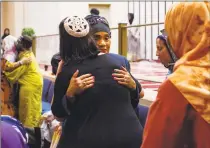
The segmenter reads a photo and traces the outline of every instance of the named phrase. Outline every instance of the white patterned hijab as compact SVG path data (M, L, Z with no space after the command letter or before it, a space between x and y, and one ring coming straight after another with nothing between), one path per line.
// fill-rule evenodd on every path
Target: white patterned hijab
M8 35L10 36L8 36L5 38L4 38L2 46L4 50L3 58L10 62L15 62L17 57L17 53L16 49L15 44L17 40L14 36Z
M67 17L65 21L64 22L64 27L67 33L72 36L75 37L82 37L86 36L89 32L90 28L89 30L89 25L87 21L83 18L78 16L74 16L72 17Z

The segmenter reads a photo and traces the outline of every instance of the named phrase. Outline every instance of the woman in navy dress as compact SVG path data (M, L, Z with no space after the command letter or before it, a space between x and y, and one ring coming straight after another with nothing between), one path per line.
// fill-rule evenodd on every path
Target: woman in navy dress
M121 69L117 70L117 75L115 72L113 75L115 79L120 84L132 89L136 89L136 93L139 93L139 95L135 94L134 91L131 95L132 100L131 102L134 108L142 126L142 128L144 127L146 120L149 107L145 106L139 104L139 99L144 97L144 93L143 89L137 79L134 78L130 73L130 64L128 60L124 57L116 54L110 54L116 59L121 60L126 63L125 69ZM90 10L91 14L86 16L85 18L88 22L90 26L90 34L92 35L96 42L97 46L101 52L105 53L109 53L110 52L111 40L111 29L110 29L108 21L103 17L99 15L99 11L98 10L94 8ZM119 78L124 75L127 79L126 83L120 79Z
M114 70L126 66L125 62L122 61L115 58L109 54L104 54L100 53L93 39L89 35L89 25L85 19L76 16L74 17L67 17L61 22L59 27L60 35L60 45L61 55L64 55L66 61L69 61L64 66L62 70L58 75L55 83L54 96L54 100L52 106L52 113L58 118L64 118L65 120L61 137L58 148L119 148L139 148L142 130L141 125L132 107L130 94L133 90L121 85L115 80L113 78L112 74ZM82 75L84 77L78 77Z

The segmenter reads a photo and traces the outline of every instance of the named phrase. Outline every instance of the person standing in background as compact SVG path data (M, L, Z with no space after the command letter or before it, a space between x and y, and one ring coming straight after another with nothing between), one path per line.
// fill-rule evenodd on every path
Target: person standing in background
M10 35L10 31L7 27L4 31L4 33L2 37L1 38L1 46L2 44L3 39L9 35ZM1 50L1 54L0 54L1 56L4 52L4 49L2 47Z
M5 28L4 33L2 37L2 40L9 35L10 35L10 31L9 28Z

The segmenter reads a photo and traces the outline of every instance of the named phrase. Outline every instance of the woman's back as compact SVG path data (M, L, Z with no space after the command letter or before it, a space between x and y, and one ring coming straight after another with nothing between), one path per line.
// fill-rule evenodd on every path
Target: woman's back
M71 106L70 110L71 114L66 120L63 132L64 136L62 136L60 144L64 147L70 144L72 147L74 146L79 148L88 147L92 148L97 147L103 148L104 147L108 147L113 148L117 147L126 148L136 148L140 146L141 132L141 126L131 104L130 95L130 91L125 87L119 84L113 79L112 74L115 69L125 66L125 63L120 60L121 56L118 58L114 57L110 54L105 54L92 59L87 59L80 63L69 63L68 65L64 66L63 70L56 80L55 91L55 97L59 97L59 92L61 97L65 94L67 88L72 75L78 68L79 72L79 75L90 73L95 77L95 83L93 87L83 92L82 95L77 96L75 103ZM62 86L57 84L62 82Z
M25 78L26 80L30 80L30 83L34 85L39 85L43 83L43 80L40 70L38 63L36 60L34 55L32 51L26 51L24 56L22 57L33 57L33 58L32 62L28 65L28 68L22 78ZM22 58L21 56L20 58Z

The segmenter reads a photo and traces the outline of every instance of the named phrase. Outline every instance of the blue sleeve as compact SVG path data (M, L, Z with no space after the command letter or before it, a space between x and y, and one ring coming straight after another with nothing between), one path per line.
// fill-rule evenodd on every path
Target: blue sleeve
M125 58L125 62L126 68L129 72L130 74L130 65L129 61Z
M138 94L140 93L142 88L139 82L137 82L139 81L135 79L130 72L130 65L129 61L125 58L124 58L127 71L128 71L135 82L136 84L136 89L135 90L131 90L130 97L131 97L131 101L133 108L136 108L139 102L140 95Z

